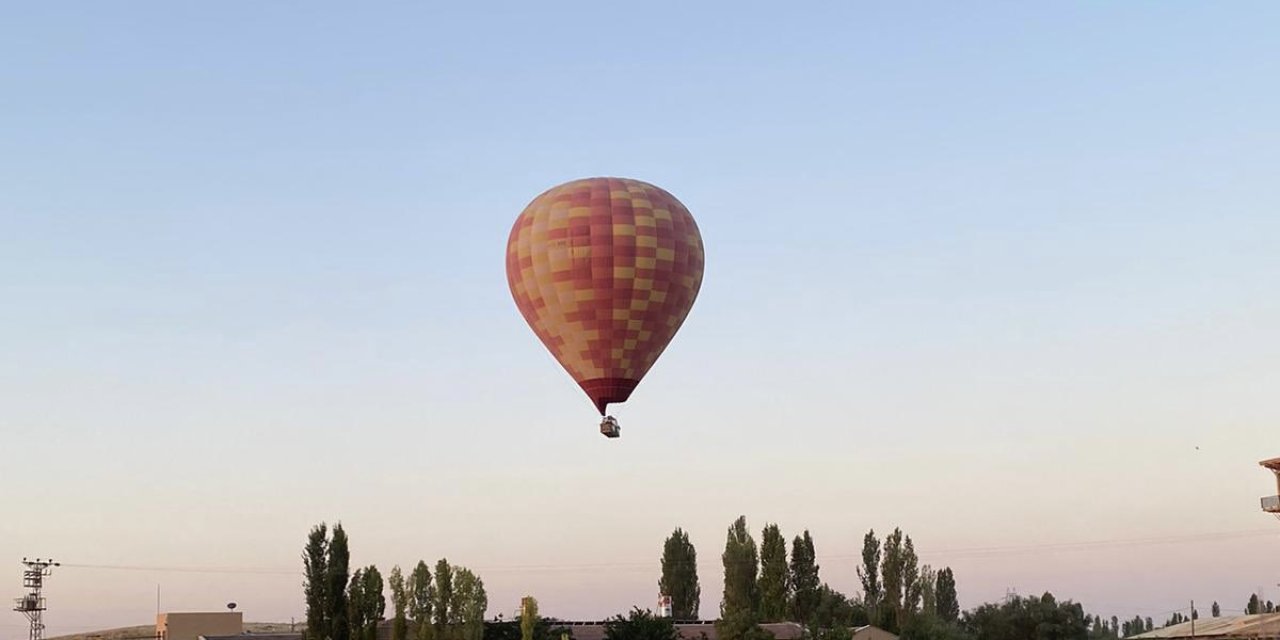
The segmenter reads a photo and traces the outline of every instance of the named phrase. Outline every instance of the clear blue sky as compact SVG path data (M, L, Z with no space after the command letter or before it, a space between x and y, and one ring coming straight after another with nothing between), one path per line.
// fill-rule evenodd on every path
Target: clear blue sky
M531 592L549 615L596 618L654 602L660 541L676 525L690 530L703 558L704 615L715 614L724 530L736 515L814 533L825 581L854 594L853 558L864 531L904 526L928 562L955 566L963 605L1046 588L1106 615L1163 617L1191 598L1236 610L1259 585L1276 591L1276 539L1247 533L1278 524L1258 513L1255 499L1275 486L1255 461L1279 455L1280 271L1280 5L1271 2L877 3L527 3L435 10L422 3L14 3L0 15L0 525L0 564L42 554L81 564L296 570L308 527L321 520L346 522L358 563L407 564L443 556L480 569L496 614ZM666 187L694 212L708 248L704 291L677 340L619 415L627 435L616 443L595 435L593 409L523 324L506 289L502 252L511 221L545 187L590 174L635 177ZM51 584L51 632L149 621L156 582L165 583L166 608L202 610L236 598L252 620L303 614L296 575L126 572L67 567ZM1193 535L1210 531L1252 536L973 559L959 549ZM24 634L16 613L0 624L0 638ZM566 561L578 569L524 569Z

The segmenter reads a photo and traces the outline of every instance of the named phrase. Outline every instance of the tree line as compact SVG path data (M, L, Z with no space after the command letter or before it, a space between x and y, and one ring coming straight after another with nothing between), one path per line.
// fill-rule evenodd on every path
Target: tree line
M771 523L762 529L759 547L749 529L744 515L735 520L728 529L722 557L724 580L717 634L726 640L753 640L762 636L761 623L789 621L799 622L816 635L836 640L849 634L849 628L873 623L894 633L904 630L914 618L923 618L931 626L954 624L960 614L953 571L948 566L935 571L929 564L920 567L912 539L897 528L881 544L872 530L864 537L861 563L857 568L863 595L853 599L824 583L820 577L813 537L808 530L794 537L789 548L777 524ZM700 606L701 588L698 580L696 551L686 532L678 528L665 540L661 562L660 592L672 598L672 616L679 620L697 619Z
M306 613L305 640L377 640L377 627L384 619L386 607L385 586L381 572L373 565L350 571L349 538L339 522L330 529L324 522L311 529L303 554ZM411 632L414 640L485 640L484 621L488 603L483 581L466 567L452 565L444 558L434 564L434 573L425 561L419 561L406 579L398 565L391 570L389 581L393 610L391 640L408 640Z

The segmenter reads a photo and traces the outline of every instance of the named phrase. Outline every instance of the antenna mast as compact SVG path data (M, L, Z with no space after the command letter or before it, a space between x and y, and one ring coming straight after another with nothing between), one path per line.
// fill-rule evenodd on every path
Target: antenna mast
M14 610L24 614L30 622L29 640L43 640L44 630L43 613L46 609L46 603L42 593L44 579L52 574L52 568L61 564L48 559L41 559L29 560L24 558L22 562L26 567L23 572L23 587L29 591L26 595L15 600Z

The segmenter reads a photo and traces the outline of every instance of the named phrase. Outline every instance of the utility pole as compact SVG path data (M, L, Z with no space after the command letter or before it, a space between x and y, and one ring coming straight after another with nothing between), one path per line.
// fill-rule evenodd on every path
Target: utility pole
M49 559L41 559L29 560L24 557L22 562L26 567L23 572L23 584L28 593L21 598L15 599L14 611L23 613L30 621L29 640L42 640L45 627L43 620L43 613L46 609L45 600L42 594L43 583L45 578L51 575L53 568L61 565Z

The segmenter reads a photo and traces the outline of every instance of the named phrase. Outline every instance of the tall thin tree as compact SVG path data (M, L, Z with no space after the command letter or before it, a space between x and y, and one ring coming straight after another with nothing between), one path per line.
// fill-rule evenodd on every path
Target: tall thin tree
M327 570L328 574L328 609L330 617L330 640L352 640L347 601L347 586L349 578L349 540L340 522L333 527L328 550Z
M758 582L758 588L760 601L759 614L761 622L777 622L784 621L787 615L789 596L791 588L787 560L786 542L776 524L769 524L763 529L760 550L760 572Z
M696 550L690 541L687 533L677 527L664 543L663 553L661 561L661 577L659 583L659 592L672 598L672 617L677 620L694 620L698 618L700 606L700 586L697 573L697 557Z
M391 592L394 614L391 632L391 640L407 640L407 612L409 599L405 580L400 568L397 564L392 569L389 576L388 583Z
M820 589L819 566L816 562L816 556L814 543L809 531L805 530L801 536L797 536L792 542L791 575L792 593L791 614L794 621L807 625L811 623L819 605L820 597Z
M880 543L873 529L864 536L862 554L862 563L857 569L857 574L861 583L863 602L871 621L878 621L879 606L883 596L883 589L880 577L881 551Z
M724 570L724 590L721 608L723 616L748 612L754 618L758 612L759 604L759 596L757 587L758 557L757 546L748 529L745 516L740 516L728 529L725 549L722 555Z
M937 601L936 605L938 617L945 622L954 622L958 620L960 611L954 574L950 567L945 567L937 573L936 586L936 595Z
M905 561L903 550L903 535L900 528L895 528L893 532L886 537L883 543L883 554L881 562L881 572L883 588L883 596L879 611L879 626L893 633L899 633L903 595L904 568Z
M453 611L454 597L453 572L451 567L446 559L441 559L436 563L435 572L435 593L434 604L435 636L437 640L457 640L456 636L452 634L451 630L457 619L457 613Z
M306 640L331 640L331 621L329 606L328 588L329 584L328 559L329 542L327 525L323 522L313 527L310 532L303 556L304 562L304 593L306 608L306 628L303 635Z
M408 588L410 616L414 622L415 640L432 640L435 636L435 627L433 615L435 595L435 588L432 575L428 566L424 561L420 560L410 575Z

